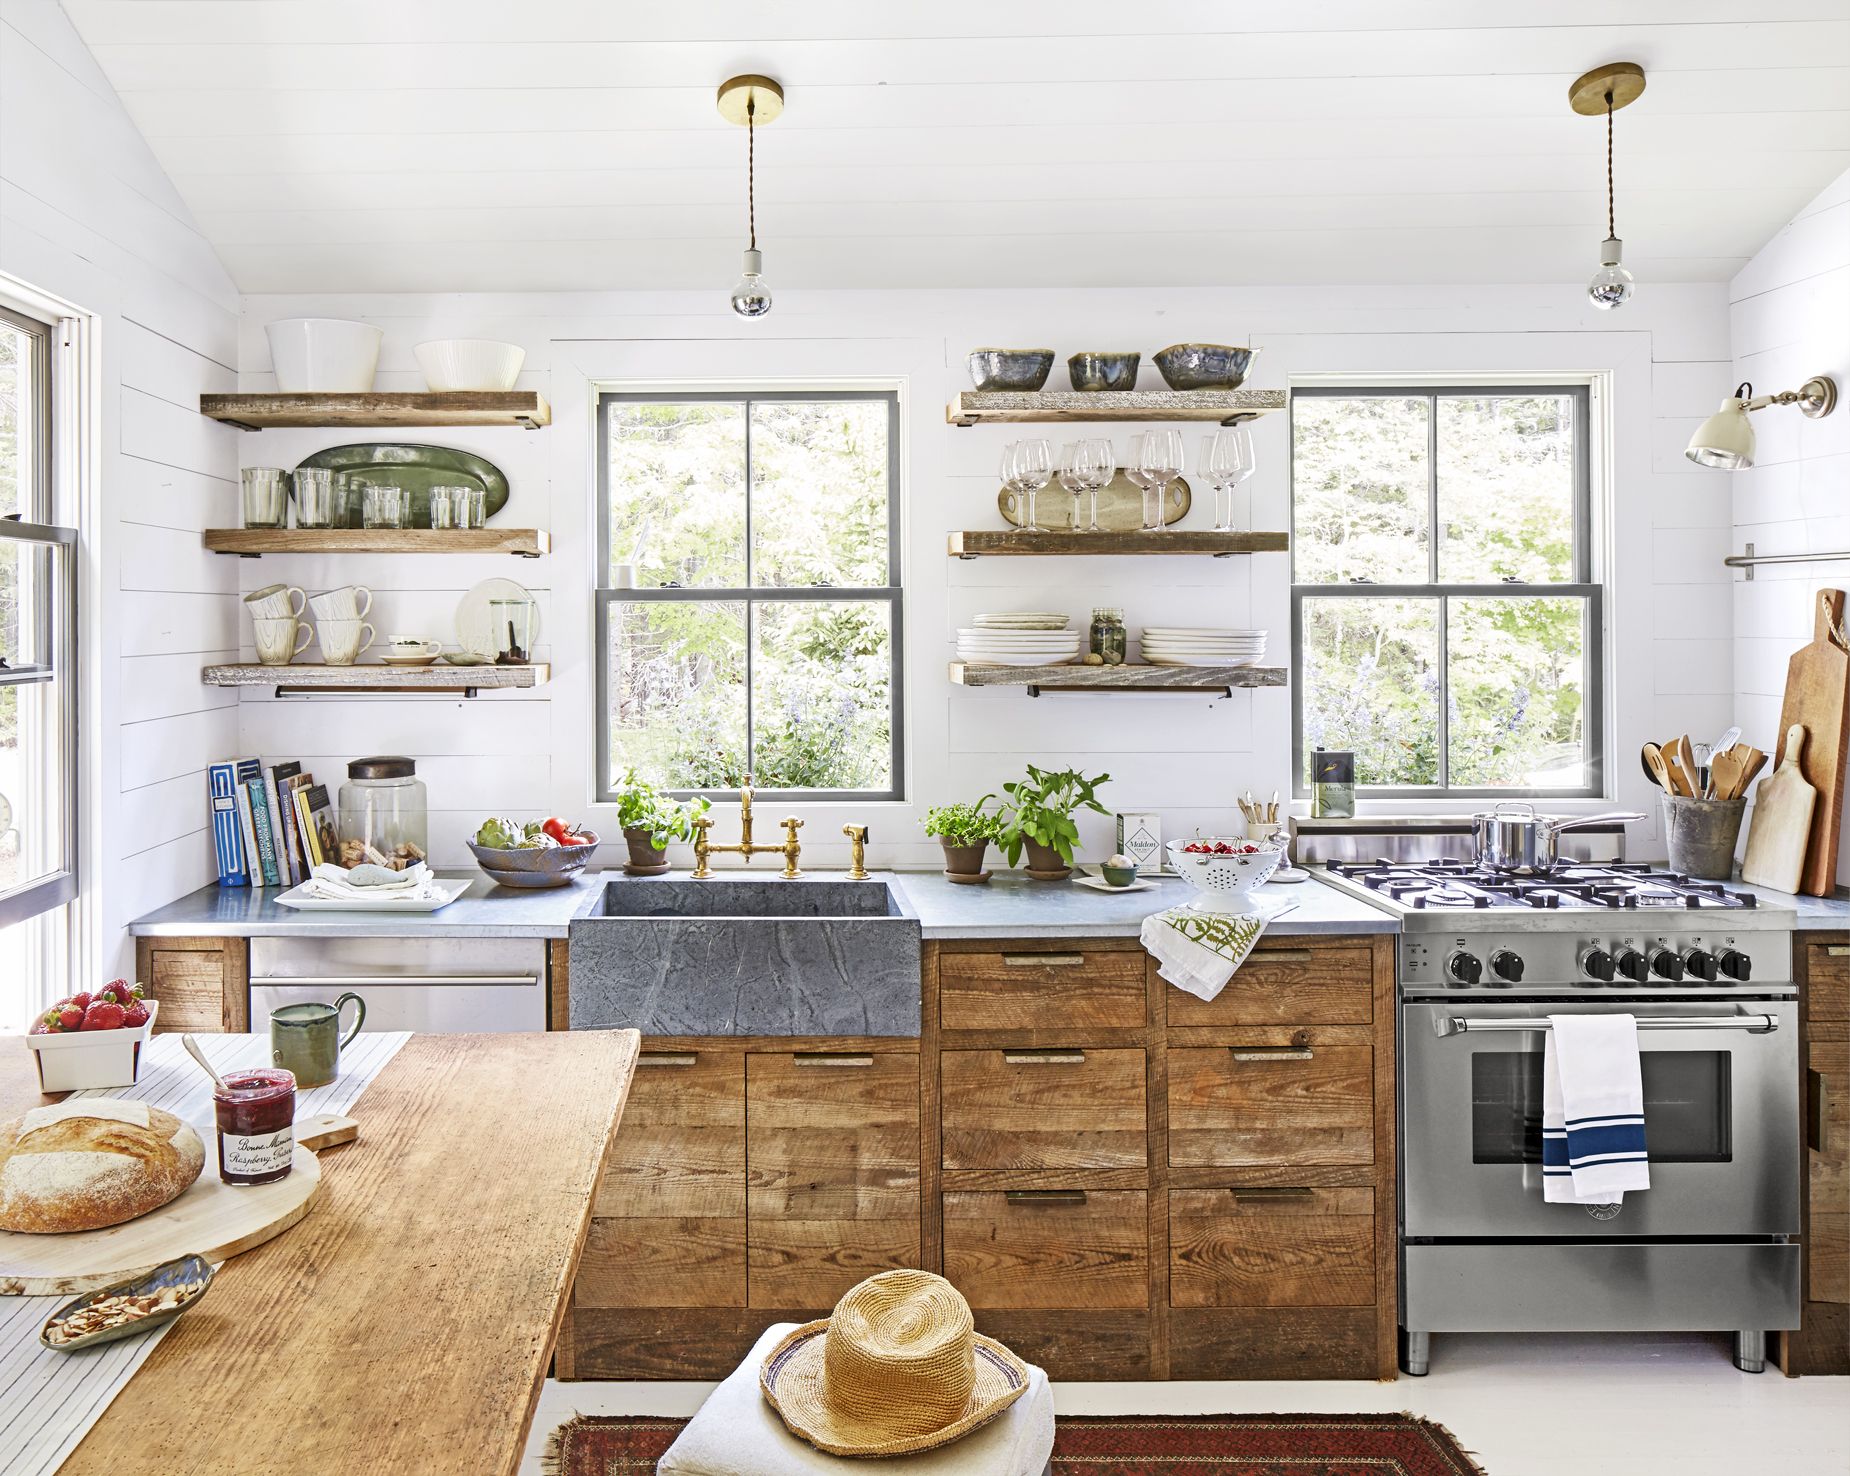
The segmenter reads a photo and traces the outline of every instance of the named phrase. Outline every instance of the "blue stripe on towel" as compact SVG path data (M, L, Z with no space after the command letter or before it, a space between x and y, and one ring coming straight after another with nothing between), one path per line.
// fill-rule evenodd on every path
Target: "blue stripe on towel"
M1644 1158L1646 1154L1645 1128L1642 1115L1626 1119L1609 1119L1596 1126L1569 1129L1566 1136L1566 1157L1571 1166L1581 1166L1594 1162Z

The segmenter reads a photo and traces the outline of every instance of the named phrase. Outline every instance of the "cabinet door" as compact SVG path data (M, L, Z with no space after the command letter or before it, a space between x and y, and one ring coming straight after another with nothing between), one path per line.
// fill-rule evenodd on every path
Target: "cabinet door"
M1148 1195L1142 1191L950 1191L943 1195L944 1273L975 1309L1144 1309L1148 1303Z
M828 1309L850 1287L874 1272L918 1264L920 1223L920 1062L916 1053L797 1053L752 1053L747 1059L748 1305L755 1308Z
M1367 1045L1263 1045L1170 1049L1168 1075L1170 1164L1180 1166L1343 1165L1372 1163L1374 1154L1373 1049Z
M1148 1157L1144 1050L1068 1048L945 1051L941 1057L943 1167L957 1169L1144 1168Z
M1139 951L1027 947L994 952L944 952L939 958L941 1024L944 1030L1035 1030L1138 1029L1146 1024L1145 954Z
M576 1285L580 1305L588 1307L742 1307L746 1306L745 1061L741 1054L644 1051L640 1057L625 1112L594 1202L592 1222Z
M1806 1086L1809 1199L1807 1301L1850 1304L1850 1041L1815 1040L1810 1043Z
M1370 1306L1376 1297L1374 1191L1369 1188L1269 1188L1178 1190L1170 1192L1171 1306L1236 1308L1267 1307Z
M213 1033L245 1029L244 939L229 939L200 948L163 946L160 940L144 941L137 968L147 993L160 1003L155 1032Z

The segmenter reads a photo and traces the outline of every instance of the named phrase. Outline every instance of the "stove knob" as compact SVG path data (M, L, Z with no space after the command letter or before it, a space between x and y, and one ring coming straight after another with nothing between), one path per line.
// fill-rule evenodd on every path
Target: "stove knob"
M1615 953L1616 972L1634 983L1642 984L1646 981L1648 970L1646 959L1638 950L1624 946Z
M1478 984L1482 976L1482 963L1476 956L1459 950L1448 958L1446 966L1447 973L1452 980L1460 984L1469 986Z
M1581 970L1588 979L1603 984L1611 984L1615 977L1615 962L1612 954L1594 946L1583 953L1580 960ZM1632 958L1637 958L1636 954L1626 950ZM1642 968L1642 960L1638 962Z
M1498 978L1511 983L1521 982L1524 972L1524 961L1519 955L1509 950L1496 950L1491 956L1490 963L1492 971Z
M1683 953L1683 962L1686 973L1690 976L1706 983L1714 983L1717 977L1717 962L1715 956L1707 950L1692 947Z
M1657 948L1652 950L1650 961L1651 972L1660 979L1672 982L1680 982L1684 975L1684 964L1682 958L1672 950L1664 948Z
M1739 982L1747 982L1751 974L1751 960L1749 956L1737 950L1727 949L1720 954L1718 961L1720 971L1727 979Z

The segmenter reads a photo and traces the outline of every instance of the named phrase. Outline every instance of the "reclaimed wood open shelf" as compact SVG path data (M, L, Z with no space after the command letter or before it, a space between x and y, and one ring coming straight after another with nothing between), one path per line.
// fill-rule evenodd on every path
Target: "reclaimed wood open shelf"
M1012 529L955 531L949 534L948 553L964 561L985 556L1205 555L1220 558L1257 553L1286 551L1290 542L1285 532L1261 532L1167 529L1162 531L1088 532L1065 530L1032 533Z
M534 559L550 551L550 534L544 530L492 526L474 529L257 528L207 529L202 537L208 551L253 558L268 554L299 553L410 553L505 554Z
M535 429L551 424L551 410L548 401L536 391L201 394L200 414L247 431L289 427L320 428L507 427Z
M1252 389L1175 391L1165 389L1110 392L1046 391L1033 392L971 391L958 393L947 407L947 421L954 425L1047 423L1205 421L1227 425L1238 424L1285 408L1287 399L1285 391Z
M397 667L375 662L340 666L306 663L282 665L247 663L212 665L202 669L202 683L220 687L273 687L277 696L323 693L450 693L472 698L481 690L533 689L550 681L550 664L456 666L443 662L427 667Z
M1152 691L1213 692L1229 694L1235 688L1284 686L1287 670L1279 667L1243 666L1170 667L1145 664L1125 664L1116 666L1056 665L1026 666L992 666L953 661L948 668L952 683L969 687L1025 687L1029 696L1037 697L1044 692L1097 692Z

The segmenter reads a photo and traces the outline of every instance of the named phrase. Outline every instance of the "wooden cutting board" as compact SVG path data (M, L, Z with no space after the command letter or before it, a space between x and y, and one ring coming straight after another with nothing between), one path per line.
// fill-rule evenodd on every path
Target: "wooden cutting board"
M1791 657L1780 723L1780 735L1788 734L1795 725L1804 728L1806 736L1799 768L1805 780L1818 792L1812 815L1806 855L1796 892L1825 897L1835 890L1839 833L1843 807L1846 756L1850 754L1850 654L1838 640L1845 609L1844 590L1819 590L1814 605L1814 639ZM1773 761L1777 767L1784 757L1784 737Z
M184 1193L164 1207L123 1224L99 1230L64 1234L0 1233L0 1295L72 1295L94 1290L192 1252L216 1263L268 1241L304 1218L320 1193L321 1173L316 1154L303 1141L323 1146L351 1140L356 1130L349 1118L301 1119L289 1176L271 1185L230 1187L218 1177L215 1144L206 1142L207 1162L198 1180Z
M1752 824L1742 869L1742 880L1788 892L1797 891L1805 863L1818 794L1801 772L1802 756L1808 745L1805 730L1797 724L1786 731L1779 744L1786 758L1755 790Z

